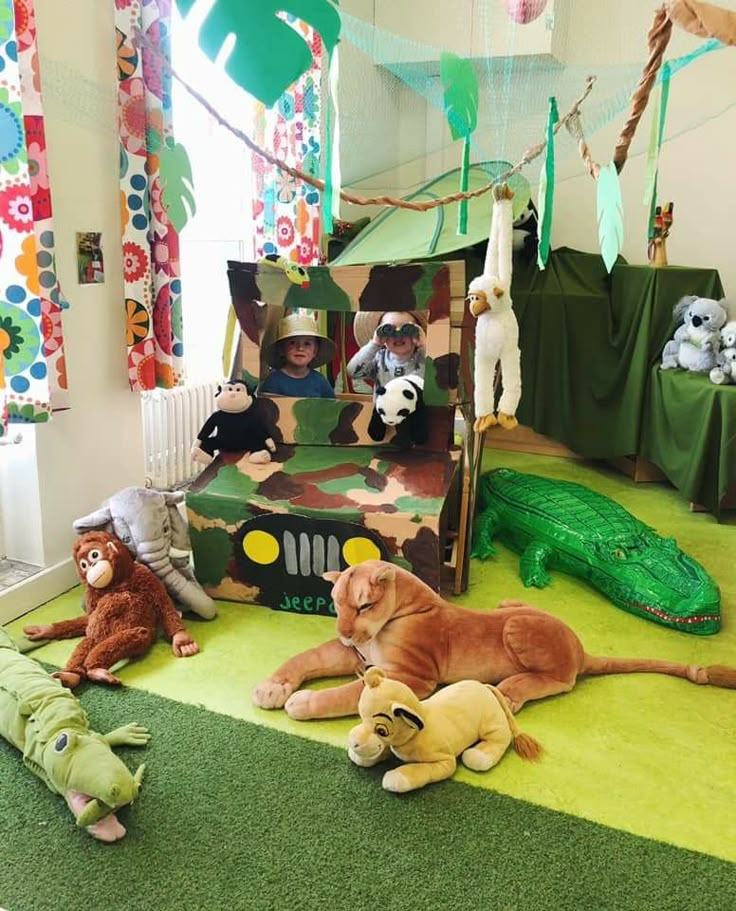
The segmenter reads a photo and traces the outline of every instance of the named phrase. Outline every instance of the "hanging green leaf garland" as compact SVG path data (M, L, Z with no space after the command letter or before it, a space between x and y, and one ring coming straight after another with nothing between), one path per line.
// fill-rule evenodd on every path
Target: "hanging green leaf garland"
M613 161L606 166L601 168L597 182L597 212L598 230L601 253L608 272L610 273L620 252L623 242L623 205L618 172Z
M476 73L471 61L463 59L449 52L442 52L440 62L441 76L444 92L443 98L445 112L453 141L463 138L463 153L461 171L461 192L467 192L470 162L470 138L477 125L479 98L479 87ZM467 234L468 200L462 199L459 208L458 234Z
M555 170L554 125L560 120L555 96L550 96L549 101L549 109L546 133L546 141L545 156L540 175L538 198L538 235L539 239L537 257L538 266L542 271L545 267L549 257L551 228L552 221L555 183Z
M163 189L163 202L172 225L179 234L196 212L192 171L190 160L185 147L169 137L161 148L160 163L161 178Z
M285 12L305 21L319 33L326 50L331 55L338 42L341 26L340 15L334 3L329 0L258 0L252 3L241 0L217 0L204 19L199 34L199 45L211 61L215 60L230 35L235 35L235 46L225 65L225 71L242 88L269 108L276 103L285 90L310 68L312 57L311 50L303 38L286 22L277 16L278 12ZM186 17L197 0L174 0L181 15Z

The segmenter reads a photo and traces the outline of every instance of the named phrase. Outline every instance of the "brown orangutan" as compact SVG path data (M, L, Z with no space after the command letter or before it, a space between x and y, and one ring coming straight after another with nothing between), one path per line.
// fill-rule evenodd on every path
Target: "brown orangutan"
M139 657L149 649L156 639L159 623L172 645L173 654L178 657L188 657L198 653L199 647L186 630L164 586L149 568L134 561L126 546L116 537L105 532L93 531L80 536L74 545L73 554L80 579L86 584L86 615L48 625L26 626L23 631L31 639L60 639L84 636L70 657L64 670L55 673L65 687L74 688L85 678L117 686L122 682L109 671L112 666L123 659Z

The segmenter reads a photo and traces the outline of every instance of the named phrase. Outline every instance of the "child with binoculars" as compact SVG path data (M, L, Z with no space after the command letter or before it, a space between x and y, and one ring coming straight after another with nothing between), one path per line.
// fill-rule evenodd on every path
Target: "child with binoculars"
M397 377L408 376L424 377L426 340L424 329L426 317L425 312L404 312L392 311L383 313L361 312L356 315L354 325L354 334L360 348L347 365L347 372L352 378L373 380L376 388L385 386L388 381Z

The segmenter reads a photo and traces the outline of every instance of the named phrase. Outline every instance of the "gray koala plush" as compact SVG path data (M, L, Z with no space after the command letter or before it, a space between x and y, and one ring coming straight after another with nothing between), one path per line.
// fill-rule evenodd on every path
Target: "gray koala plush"
M673 315L676 321L682 321L673 338L666 343L663 351L661 369L668 369L680 367L695 372L708 372L716 366L716 358L720 348L720 331L728 319L728 312L724 302L693 296L686 296L680 300L673 310Z
M73 524L74 530L79 534L95 530L107 531L121 539L136 560L148 566L162 581L173 600L182 610L192 612L205 619L213 619L217 613L216 604L204 591L195 578L190 563L191 546L188 525L177 507L186 500L183 492L160 492L146 488L130 487L117 492L102 504L101 508L87 516L77 519Z
M736 321L730 321L721 329L720 338L720 350L716 359L716 365L710 372L710 381L718 385L731 383L736 384Z

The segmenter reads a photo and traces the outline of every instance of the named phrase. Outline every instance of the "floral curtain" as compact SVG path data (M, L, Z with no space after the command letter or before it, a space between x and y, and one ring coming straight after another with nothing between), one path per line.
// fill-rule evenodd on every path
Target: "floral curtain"
M253 154L254 191L253 204L257 257L275 254L304 265L316 265L320 256L320 192L302 181L298 181ZM255 116L255 141L279 158L313 176L319 177L320 163L320 96L323 50L320 35L305 23L286 14L284 18L303 34L312 51L313 61L311 68L269 110L257 102Z
M115 0L118 59L121 203L122 218L126 324L129 379L133 391L149 390L156 387L171 388L183 382L183 354L179 238L168 217L162 198L161 153L167 139L173 138L171 88L171 76L163 61L171 59L171 0ZM161 51L153 54L144 47L138 49L135 38L138 31Z
M51 199L48 173L34 4L32 0L0 0L0 207L0 436L6 431L8 422L35 423L47 421L52 411L68 407L61 313L68 305L61 294L56 273Z

